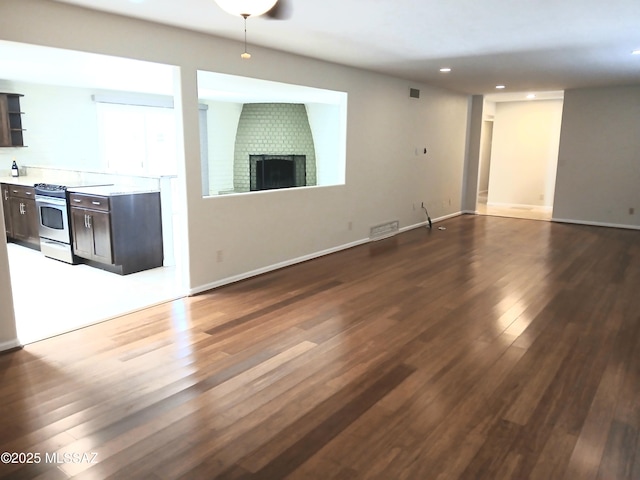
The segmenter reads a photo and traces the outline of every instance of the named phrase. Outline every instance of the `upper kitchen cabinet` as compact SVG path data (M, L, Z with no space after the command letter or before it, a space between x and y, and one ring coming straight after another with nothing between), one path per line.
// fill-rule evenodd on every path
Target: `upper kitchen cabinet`
M23 113L20 108L20 100L21 94L7 93L0 93L0 147L24 147L23 137L22 118Z

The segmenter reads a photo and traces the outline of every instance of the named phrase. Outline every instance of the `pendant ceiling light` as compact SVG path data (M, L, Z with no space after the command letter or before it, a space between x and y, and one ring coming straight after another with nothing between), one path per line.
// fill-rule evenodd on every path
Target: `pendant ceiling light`
M272 9L277 2L277 0L214 0L219 6L223 10L230 14L244 17L261 15Z
M271 10L277 2L279 0L214 0L222 10L232 15L240 16L244 18L244 51L241 55L242 60L251 58L251 54L247 50L247 37L246 22L248 17L261 15Z

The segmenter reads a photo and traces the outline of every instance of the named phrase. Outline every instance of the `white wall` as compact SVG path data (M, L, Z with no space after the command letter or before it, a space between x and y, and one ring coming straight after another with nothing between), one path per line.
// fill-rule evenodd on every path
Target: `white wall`
M559 154L555 201L553 215L554 219L636 228L640 227L640 85L624 87L591 88L568 90L565 95ZM629 213L630 208L634 208L634 214Z
M479 178L482 130L482 122L484 107L483 97L480 95L475 95L470 98L469 106L467 148L466 153L465 168L463 181L464 187L462 203L463 203L463 210L467 213L476 213Z
M13 307L12 287L9 278L9 262L5 235L0 235L0 351L16 347L19 345L17 338L17 332ZM0 225L4 226L4 213L2 208L0 208Z
M553 202L555 179L562 114L562 100L543 100L524 102L501 102L496 104L491 154L488 204L504 205L552 206Z
M221 192L233 190L234 173L233 169L234 163L234 152L236 133L243 104L241 103L206 101L199 102L208 105L207 118L209 157L209 178L210 194L215 195Z
M177 65L180 69L176 109L182 113L184 170L181 180L185 188L191 290L196 291L287 262L357 243L368 237L370 227L391 220L399 220L401 227L416 225L426 220L419 204L424 200L433 218L460 212L461 204L468 100L465 96L383 75L254 47L251 62L240 60L241 44L201 34L42 0L4 0L0 5L0 39L75 49ZM292 189L243 195L202 198L200 172L197 79L198 69L342 91L348 93L346 185ZM422 89L420 99L409 98L409 86ZM8 285L7 275L0 278L0 291ZM417 147L429 149L427 155L415 153ZM8 310L3 302L0 310Z
M488 192L489 186L489 177L491 165L491 153L493 137L493 123L495 118L496 106L495 102L486 100L486 97L483 103L483 123L480 144L480 165L479 192Z
M346 143L343 132L347 129L340 123L347 120L341 118L339 106L335 105L310 103L306 107L308 118L313 137L315 149L317 185L336 185L345 183L345 160L343 150Z
M489 187L489 179L491 160L491 152L493 133L493 121L484 120L483 123L480 144L480 165L479 192L487 192Z
M29 148L0 149L0 165L5 166L11 157L15 157L20 166L60 167L96 171L101 170L97 132L97 118L95 105L91 97L96 91L87 89L53 86L22 82L0 82L0 88L9 86L11 90L24 95L21 99L21 108L24 113L23 122L25 145ZM46 81L46 74L34 81Z

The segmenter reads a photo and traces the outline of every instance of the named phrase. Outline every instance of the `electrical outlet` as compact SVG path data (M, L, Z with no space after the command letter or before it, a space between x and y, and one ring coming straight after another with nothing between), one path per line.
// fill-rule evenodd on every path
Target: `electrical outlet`
M223 260L223 251L221 250L217 250L216 255L216 259L217 263L221 263Z
M630 215L634 215L635 211L636 210L632 207L629 208L629 213Z
M350 221L348 223L348 230L350 230L350 232L353 228L353 223L354 222Z

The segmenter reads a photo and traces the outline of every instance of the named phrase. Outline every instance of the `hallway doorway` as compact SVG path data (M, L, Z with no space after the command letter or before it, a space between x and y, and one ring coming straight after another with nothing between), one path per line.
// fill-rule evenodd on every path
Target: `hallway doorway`
M484 98L483 117L480 145L480 159L476 208L477 214L550 221L552 216L562 113L563 92L548 92L536 95L520 93L488 95Z

